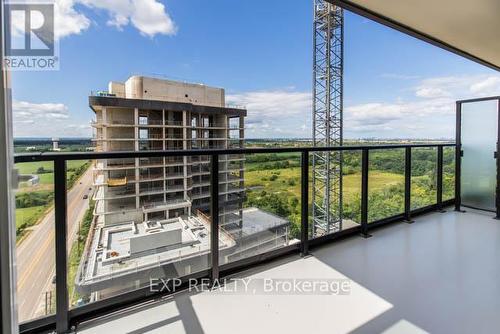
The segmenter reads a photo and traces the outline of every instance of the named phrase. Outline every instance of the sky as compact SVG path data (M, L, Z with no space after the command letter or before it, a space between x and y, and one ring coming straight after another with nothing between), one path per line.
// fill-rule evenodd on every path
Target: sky
M88 105L90 91L106 90L108 81L125 81L130 75L143 75L199 83L226 89L226 103L247 106L246 138L311 138L312 44L312 0L209 0L55 0L56 30L60 51L60 67L58 71L12 73L14 137L91 137L90 122L94 115ZM366 138L453 138L455 126L455 100L500 94L500 74L483 66L351 13L345 12L344 67L344 134L347 139Z

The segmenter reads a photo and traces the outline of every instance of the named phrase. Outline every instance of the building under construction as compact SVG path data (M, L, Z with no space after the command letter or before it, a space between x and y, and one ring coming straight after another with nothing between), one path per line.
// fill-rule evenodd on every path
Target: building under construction
M76 278L77 289L91 300L96 300L142 286L148 286L150 277L164 277L175 278L205 270L210 267L211 234L210 189L210 156L193 156L116 159L97 160L94 167L94 184L97 189L95 196L94 227ZM245 109L226 107L224 89L146 77L133 76L124 83L110 82L108 92L101 91L89 97L90 106L96 116L93 126L95 130L94 140L97 152L138 151L149 151L240 148L244 146L244 125ZM297 241L289 239L290 224L287 220L256 208L242 208L245 199L244 176L244 155L222 155L219 159L219 243L220 263L229 263L281 247Z

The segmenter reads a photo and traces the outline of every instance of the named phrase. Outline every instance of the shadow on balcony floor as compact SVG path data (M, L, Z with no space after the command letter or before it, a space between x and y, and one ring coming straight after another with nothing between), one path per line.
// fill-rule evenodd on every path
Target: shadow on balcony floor
M350 279L350 291L347 295L244 293L217 291L194 293L182 293L174 297L142 305L80 325L77 333L184 333L193 334L208 333L363 333L494 333L500 326L500 286L498 279L500 272L500 222L492 219L491 215L470 210L466 214L452 212L431 214L418 218L414 224L398 224L374 231L371 239L352 238L313 250L312 256L303 259L295 255L252 270L238 276L256 279L270 278L277 279Z

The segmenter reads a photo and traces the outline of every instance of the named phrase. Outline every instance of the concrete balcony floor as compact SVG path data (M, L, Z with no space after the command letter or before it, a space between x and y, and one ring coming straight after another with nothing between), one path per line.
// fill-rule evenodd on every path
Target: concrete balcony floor
M428 333L496 333L500 327L500 221L492 219L492 214L471 210L465 213L452 212L450 207L446 213L434 213L418 217L414 224L401 223L374 230L372 238L354 237L313 249L309 257L290 256L255 268L237 276L255 278L296 278L300 279L347 278L352 284L348 295L312 295L232 294L221 291L181 293L110 315L79 325L77 333L186 333L190 334L253 333L403 333L407 334Z

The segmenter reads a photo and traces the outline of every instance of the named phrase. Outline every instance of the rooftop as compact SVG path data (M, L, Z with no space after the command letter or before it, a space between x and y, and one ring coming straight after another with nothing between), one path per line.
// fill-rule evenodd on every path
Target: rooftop
M92 92L89 98L89 105L95 111L103 107L136 108L150 110L189 111L201 113L222 113L232 116L246 116L246 111L244 107L236 106L226 106L224 89L202 85L143 76L132 76L123 83L111 81L108 86L108 91L104 91Z
M186 274L183 262L189 260L189 266L195 268L202 268L206 266L207 257L210 252L210 223L200 216L184 216L173 219L160 221L150 221L141 223L127 222L110 225L99 225L95 230L86 261L80 261L86 266L81 266L79 275L76 283L81 292L86 292L105 289L116 285L119 280L125 281L146 275L153 269L171 263L176 267L171 269L176 277L180 274ZM287 227L290 223L284 219L256 208L243 209L243 220L241 226L219 233L219 248L222 252L227 249L236 247L239 239L259 235L270 238L274 236L274 230ZM233 248L233 253L249 250L253 245L247 244L240 246L245 249Z

